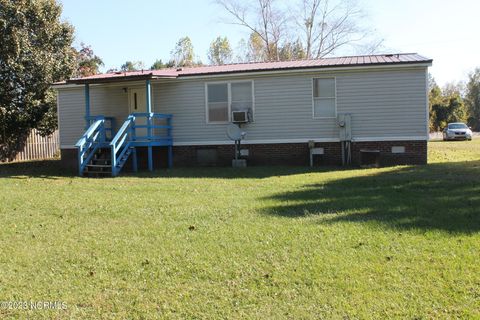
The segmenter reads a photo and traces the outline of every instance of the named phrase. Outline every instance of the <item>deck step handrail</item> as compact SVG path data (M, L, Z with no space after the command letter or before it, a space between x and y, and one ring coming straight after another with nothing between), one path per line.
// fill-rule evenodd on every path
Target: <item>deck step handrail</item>
M83 175L85 168L91 160L99 147L106 143L105 117L96 117L96 118L80 139L78 141L75 146L77 147L78 151L78 162L79 176Z
M125 154L127 153L130 147L130 142L132 139L133 132L133 128L135 117L133 114L128 116L121 128L118 131L110 143L111 153L111 158L112 174L113 176L117 175L120 170L127 159L124 159Z
M100 119L104 119L105 121L105 129L106 133L109 133L109 135L106 134L107 139L109 139L113 138L115 131L114 133L115 127L115 118L110 116L98 115L94 115L96 116L91 116L87 119L89 119L90 126L92 124L96 121ZM108 126L107 124L108 122Z

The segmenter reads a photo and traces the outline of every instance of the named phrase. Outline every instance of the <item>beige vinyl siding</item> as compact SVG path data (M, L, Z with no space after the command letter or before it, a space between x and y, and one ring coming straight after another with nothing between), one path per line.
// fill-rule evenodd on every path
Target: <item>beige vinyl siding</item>
M337 77L337 113L352 113L352 133L353 139L360 139L380 137L384 140L390 137L423 137L427 140L426 123L426 73L424 68L416 70L389 72L376 72L352 74Z
M248 80L252 80L254 84L254 122L241 127L247 132L246 143L291 141L306 142L310 139L321 141L338 141L339 133L335 118L313 119L312 79L318 77L334 77L336 81L336 99L337 113L352 113L352 132L354 140L427 139L426 130L426 67L404 67L384 70L364 70L352 71L287 73L280 75L276 74L260 76L232 76L219 78L173 79L152 83L153 112L173 114L173 130L174 144L230 143L225 133L227 124L206 124L206 109L205 84L209 82ZM68 145L73 146L84 131L84 105L83 86L76 89L59 89L60 137L62 147ZM128 113L128 94L123 92L122 87L91 87L92 115L96 114L115 115L117 119L117 130ZM130 87L127 82L123 87Z
M82 85L77 88L66 88L58 90L58 109L60 136L60 144L62 148L69 147L73 147L85 131L85 104L84 89ZM123 92L122 88L118 87L91 87L90 94L91 116L98 115L111 116L115 117L116 130L120 127L128 114L128 94Z
M270 77L266 78L240 78L254 81L254 93L255 103L254 122L243 127L247 134L246 141L289 139L299 139L319 137L334 137L337 131L335 123L332 119L323 120L313 120L312 115L312 98L311 79L307 77ZM174 133L174 143L196 142L228 142L226 135L226 124L206 124L205 87L205 80L197 80L195 81L180 81L155 85L153 90L156 112L173 114Z
M352 113L352 131L354 139L389 139L426 137L426 118L425 68L401 70L324 73L308 73L304 75L292 75L253 77L229 77L224 80L254 80L255 121L243 127L247 134L245 142L289 140L304 140L313 139L321 141L331 141L338 140L339 134L336 119L313 119L312 79L316 77L332 77L336 79L337 103L337 113ZM174 117L174 143L229 142L225 134L226 124L206 124L205 91L205 84L212 80L206 79L198 79L156 84L153 89L156 112L172 113ZM215 78L215 83L222 80Z
M74 88L76 89L59 89L57 94L59 131L60 144L61 148L72 147L80 137L84 130L85 124L84 115L85 117L85 104L83 90Z

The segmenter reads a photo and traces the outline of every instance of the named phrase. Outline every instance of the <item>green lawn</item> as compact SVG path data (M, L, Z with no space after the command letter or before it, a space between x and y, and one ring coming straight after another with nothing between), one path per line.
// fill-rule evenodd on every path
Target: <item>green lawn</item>
M472 142L430 142L429 147L429 165L347 170L336 168L317 169L276 167L235 170L230 168L180 169L110 179L85 179L60 174L56 161L0 165L0 301L64 301L68 307L64 310L14 310L0 307L0 317L78 319L174 318L183 319L243 318L336 319L402 318L417 319L440 318L480 318L480 139Z

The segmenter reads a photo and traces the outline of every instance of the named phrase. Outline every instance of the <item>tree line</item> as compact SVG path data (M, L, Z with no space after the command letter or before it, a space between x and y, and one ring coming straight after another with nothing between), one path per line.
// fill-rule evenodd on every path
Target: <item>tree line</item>
M466 82L450 83L445 84L442 88L437 84L433 77L429 76L429 127L431 132L435 132L443 130L449 122L460 122L467 123L475 131L480 131L480 68L477 68L468 75Z
M429 99L429 126L431 133L443 130L449 122L465 122L476 131L480 131L480 67L470 73L466 82L448 83L442 88L437 84L434 78L430 74L428 79L429 85L428 91ZM199 59L194 60L195 56L192 43L188 36L180 39L171 52L172 58L166 63L158 59L150 68L151 70L175 67L188 67L204 65ZM211 43L208 53L209 65L220 65L233 62L233 51L227 38L219 36ZM89 68L79 68L80 76L86 76L97 73L102 62L93 52L91 48L82 44L82 48L78 53L79 66L87 64ZM261 44L262 40L252 33L249 42L249 48L243 57L237 56L237 62L250 61L266 61L266 52ZM279 53L279 60L284 61L293 58L305 58L306 51L304 51L301 43L297 42L293 44L287 43L288 49L282 48ZM144 63L128 61L119 68L123 71L132 71L145 69ZM291 51L295 53L292 57Z
M257 34L252 32L247 40L243 39L240 40L238 46L234 49L226 36L219 36L211 42L207 54L208 61L204 63L195 52L193 44L190 37L186 36L179 39L170 53L170 58L166 60L158 59L149 67L142 61L127 61L117 68L111 68L106 71L108 73L119 71L158 70L158 69L178 67L191 67L207 65L221 65L233 63L260 62L270 61L266 47L263 45L261 37ZM76 71L78 76L87 76L97 74L104 65L102 60L94 54L92 48L82 43L77 57L80 68ZM286 42L281 46L276 54L277 58L275 61L302 60L307 59L308 55L306 50L300 40L292 42Z
M365 27L366 13L356 0L295 0L287 2L282 2L275 0L217 0L213 2L226 14L223 22L239 26L248 32L249 36L245 39L241 39L234 49L226 36L219 36L211 42L207 55L209 65L220 65L235 62L255 62L309 59L321 58L335 53L340 49L349 49L358 54L369 54L374 53L382 47L383 39L378 39L372 27ZM159 59L148 69L158 69L172 67L186 67L204 65L195 53L191 39L187 36L179 39L171 53L170 60ZM122 66L107 71L130 71L146 69L145 63L139 61L126 61Z

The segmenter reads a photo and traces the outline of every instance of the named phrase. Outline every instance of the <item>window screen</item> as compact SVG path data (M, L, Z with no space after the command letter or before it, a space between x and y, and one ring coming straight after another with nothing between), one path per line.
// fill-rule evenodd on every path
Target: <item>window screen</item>
M231 111L251 111L253 103L252 98L252 82L241 82L237 83L231 83Z
M208 122L228 122L228 84L209 84L207 89L208 93Z
M314 115L315 118L321 118L336 117L336 97L335 78L318 78L313 80L314 81L313 85Z

